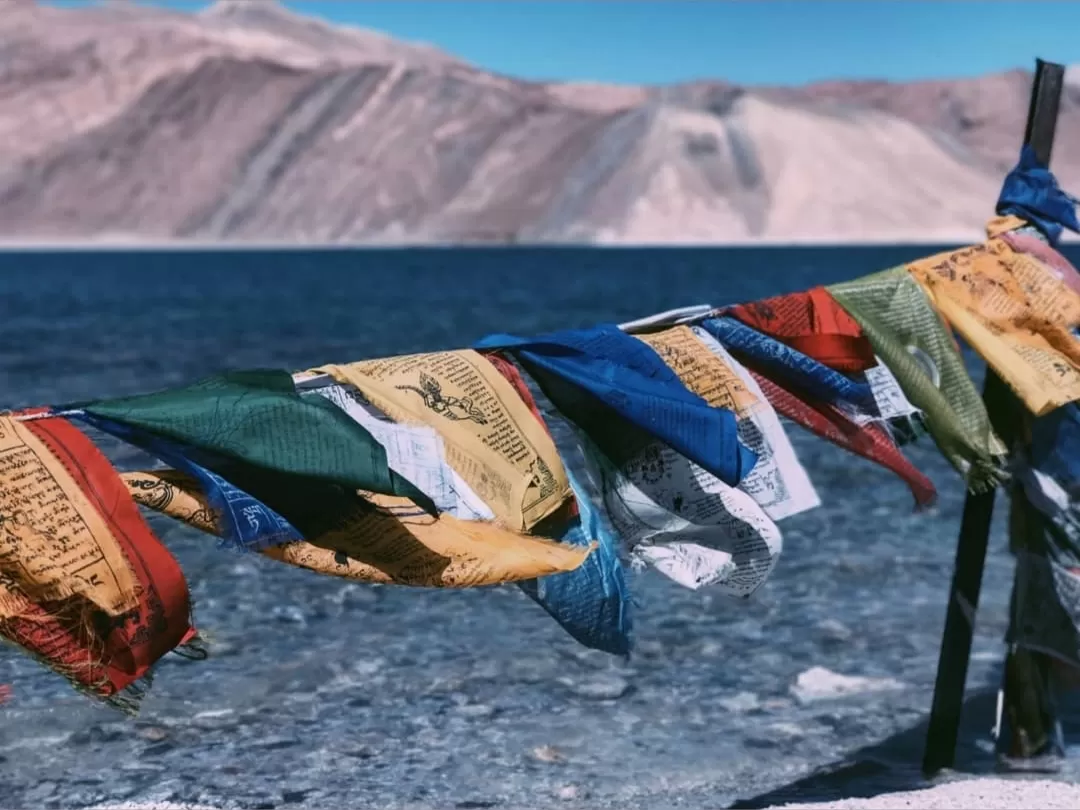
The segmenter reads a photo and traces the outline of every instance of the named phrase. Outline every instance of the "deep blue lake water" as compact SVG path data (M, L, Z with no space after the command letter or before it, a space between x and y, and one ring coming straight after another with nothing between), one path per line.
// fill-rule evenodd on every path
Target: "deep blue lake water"
M961 484L929 443L908 454L939 485L940 503L928 513L913 514L907 488L880 469L792 427L792 438L826 505L784 523L785 553L771 581L747 604L680 588L652 574L635 575L638 649L627 663L583 650L513 587L458 593L359 586L215 548L214 541L155 518L152 522L188 573L200 627L216 642L208 662L164 661L139 719L127 720L76 695L58 678L11 650L0 650L0 682L13 684L15 700L0 711L0 807L83 807L106 801L161 799L243 807L476 807L719 808L760 795L814 798L911 784L920 758L963 494ZM681 305L747 300L864 275L943 248L908 246L829 249L500 249L244 252L0 252L0 406L13 407L128 394L186 382L226 368L303 366L467 345L488 332L526 333L626 320ZM993 720L993 698L978 692L995 686L1012 571L999 519L987 572L968 691L973 695L958 768L978 772L992 766L984 741ZM902 688L827 702L800 703L790 692L796 676L816 665L848 675L895 678ZM799 781L826 766L840 773Z

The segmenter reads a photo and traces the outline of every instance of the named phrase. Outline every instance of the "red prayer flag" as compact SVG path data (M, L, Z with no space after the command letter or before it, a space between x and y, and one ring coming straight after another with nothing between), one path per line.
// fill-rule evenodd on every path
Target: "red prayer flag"
M42 603L29 603L24 615L0 623L0 631L55 671L61 673L87 691L104 698L111 698L147 675L153 664L168 652L193 640L197 634L190 622L190 600L187 585L178 563L153 534L114 467L85 434L63 418L44 418L24 423L62 464L97 510L118 542L139 584L138 607L121 616L111 617L78 598Z
M778 340L829 367L845 373L853 373L867 370L878 364L871 343L863 334L859 325L835 300L824 287L818 286L807 291L769 298L731 307L726 312L743 323Z
M918 507L928 506L936 500L937 494L933 483L915 468L896 446L884 427L875 423L860 426L831 404L799 397L777 383L752 370L750 370L766 398L778 413L810 430L819 436L847 450L874 462L892 471L908 484Z

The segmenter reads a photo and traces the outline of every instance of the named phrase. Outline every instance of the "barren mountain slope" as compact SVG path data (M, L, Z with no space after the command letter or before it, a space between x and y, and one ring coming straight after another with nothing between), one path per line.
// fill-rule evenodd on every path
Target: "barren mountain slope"
M720 81L659 88L524 82L482 71L434 48L298 16L267 0L226 0L197 16L119 4L66 10L19 3L0 14L0 237L11 239L183 238L205 240L456 242L652 242L928 240L974 237L991 209L1004 173L1015 159L1031 75L1021 71L966 80L911 83L833 82L794 88L744 88ZM1063 135L1055 155L1055 169L1066 184L1080 185L1080 144ZM1059 131L1080 131L1080 87L1068 86Z

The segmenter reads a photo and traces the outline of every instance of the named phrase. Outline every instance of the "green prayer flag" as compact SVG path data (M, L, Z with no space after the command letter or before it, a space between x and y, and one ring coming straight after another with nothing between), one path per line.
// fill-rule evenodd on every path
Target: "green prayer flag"
M997 459L1007 451L992 429L984 403L968 373L945 324L921 288L903 266L826 288L840 305L857 321L879 357L892 372L909 400L923 412L927 427L944 456L964 475L971 491L980 492L996 486L1003 476Z
M389 468L385 449L365 428L322 397L303 398L297 393L291 374L281 370L254 370L223 373L188 386L144 395L99 401L82 407L88 413L124 423L226 460L260 470L302 477L318 482L406 497L433 511L435 505L412 484ZM213 462L203 465L214 470Z

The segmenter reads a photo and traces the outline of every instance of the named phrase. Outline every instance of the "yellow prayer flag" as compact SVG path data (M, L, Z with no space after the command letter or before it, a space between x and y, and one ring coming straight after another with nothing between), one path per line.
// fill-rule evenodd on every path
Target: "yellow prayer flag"
M710 406L728 409L741 417L745 417L758 402L756 395L750 390L740 376L698 338L688 326L680 325L654 333L635 336L651 346L690 391L702 397Z
M319 572L374 583L451 588L475 587L529 579L574 570L590 555L591 549L513 533L492 523L460 520L445 514L434 518L408 499L371 493L359 493L366 499L353 514L319 537L268 548L260 552L270 558ZM220 535L220 527L196 480L169 469L121 474L135 501L205 531Z
M316 370L357 388L371 403L397 422L429 425L444 439L447 462L511 531L527 532L558 509L572 492L553 439L510 384L488 360L471 349L394 357L322 367Z
M1018 395L1033 414L1040 415L1080 398L1080 343L1070 331L1080 325L1080 296L1030 255L1016 252L1004 239L995 238L981 244L910 263L908 270L943 316Z
M0 416L0 619L19 616L29 599L35 601L55 601L79 595L109 615L116 616L134 609L138 605L139 585L122 549L108 525L68 469L29 428L10 416Z

